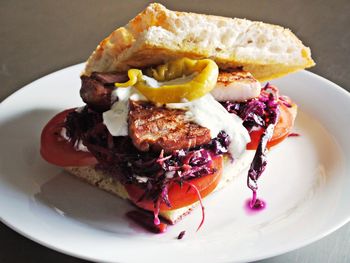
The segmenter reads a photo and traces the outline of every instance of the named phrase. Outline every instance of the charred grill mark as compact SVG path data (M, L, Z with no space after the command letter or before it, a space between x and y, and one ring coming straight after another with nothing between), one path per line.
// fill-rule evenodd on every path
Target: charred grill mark
M230 84L235 81L241 81L243 80L247 82L256 82L255 78L248 72L241 70L235 70L229 71L225 70L227 71L220 71L217 82L220 83L221 83L226 86Z
M187 149L209 143L211 139L210 134L210 130L192 122L186 121L185 112L184 110L176 109L170 109L163 107L157 107L147 102L140 102L130 101L129 124L129 134L136 148L142 151L146 151L150 150L157 151L161 151L162 149L166 152L171 152L180 149Z

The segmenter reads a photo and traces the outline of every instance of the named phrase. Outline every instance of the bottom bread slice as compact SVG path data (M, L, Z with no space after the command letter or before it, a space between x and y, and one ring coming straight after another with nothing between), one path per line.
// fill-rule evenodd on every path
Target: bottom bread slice
M123 185L118 181L114 179L100 171L96 170L93 166L86 166L82 167L65 167L65 170L71 174L87 182L92 185L118 196L123 199L129 199L128 193ZM254 156L255 152L250 150L244 153L241 157L233 162L229 160L224 160L224 166L222 178L215 191L217 191L223 188L233 180L237 176L243 173L244 176L246 176L246 172ZM160 211L160 216L168 220L172 225L179 221L185 216L189 214L199 203L198 202L182 208L164 211Z

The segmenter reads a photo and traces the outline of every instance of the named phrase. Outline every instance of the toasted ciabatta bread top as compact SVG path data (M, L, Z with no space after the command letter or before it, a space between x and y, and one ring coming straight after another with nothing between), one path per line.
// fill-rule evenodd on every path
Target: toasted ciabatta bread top
M134 67L140 68L160 64L173 59L185 56L191 58L212 58L222 69L234 67L243 67L243 69L252 73L254 77L261 81L277 77L302 69L313 66L314 62L311 57L310 49L304 46L300 40L289 30L279 26L237 18L232 18L172 11L159 4L155 3L150 5L133 19L125 26L117 29L101 42L88 60L83 74L88 75L95 71L100 72L122 72Z

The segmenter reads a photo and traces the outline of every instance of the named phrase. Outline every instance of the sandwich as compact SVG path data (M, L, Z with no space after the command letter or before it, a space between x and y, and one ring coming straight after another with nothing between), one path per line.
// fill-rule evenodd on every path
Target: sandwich
M262 86L262 82L315 65L310 50L289 30L278 26L241 19L172 11L154 2L124 26L117 29L101 41L89 58L82 73L80 94L85 106L66 110L53 117L43 129L41 137L41 156L52 164L62 167L71 174L91 184L127 200L144 211L150 211L151 217L145 212L137 219L144 225L151 220L152 229L162 233L165 228L164 220L174 225L198 205L202 206L203 217L198 229L204 222L204 208L203 199L208 195L224 187L237 175L247 176L247 184L254 194L250 204L252 209L260 209L265 205L257 196L257 182L266 167L268 150L284 140L291 133L298 108L291 99L279 93L278 88L267 83Z

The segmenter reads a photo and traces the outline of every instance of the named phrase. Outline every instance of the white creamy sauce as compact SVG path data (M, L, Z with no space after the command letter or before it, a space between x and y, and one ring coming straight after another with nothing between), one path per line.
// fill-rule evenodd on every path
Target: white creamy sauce
M166 104L166 107L186 110L186 116L188 121L191 121L209 129L211 134L211 138L215 138L221 130L225 131L229 136L232 143L229 145L229 152L234 156L232 157L237 158L246 150L246 144L250 141L250 137L247 131L242 124L243 120L236 115L228 113L224 107L220 103L215 100L211 94L208 94L198 99L190 102Z
M78 140L75 144L74 146L76 150L85 152L89 152L88 148L85 146L81 140Z
M162 85L159 84L162 84L155 79L144 75L143 74L142 78L146 83L149 86L154 88L158 88Z
M74 147L77 151L89 152L89 151L85 145L83 144L81 140L79 140L75 142ZM61 130L60 134L62 138L68 141L70 141L70 139L67 135L67 129L63 127ZM79 108L76 109L76 110L77 111ZM82 110L81 108L80 110Z
M247 131L242 124L243 121L237 115L228 113L222 105L214 99L214 98L210 93L198 99L190 102L185 101L182 103L170 103L165 105L166 107L176 109L183 109L187 111L186 114L187 120L196 123L201 126L209 129L211 134L211 138L215 138L222 129L228 134L231 141L232 142L229 147L229 151L234 158L238 158L246 149L246 144L250 141L250 137ZM115 90L113 96L118 96L118 101L113 104L110 110L103 113L103 122L107 127L110 133L114 136L124 136L128 135L128 103L129 99L137 101L138 100L148 100L134 88L130 88L119 88ZM163 84L151 78L144 76L144 79L147 81L148 85L156 87ZM177 83L188 82L189 80L189 76L173 80L173 81L181 81ZM170 84L169 80L166 84Z
M160 82L153 78L143 75L142 78L146 83L149 86L154 88L158 88L164 85L177 85L186 83L192 80L198 73L194 73L190 75L183 75L182 77L173 79L173 80L168 81L164 82Z
M129 107L128 103L130 98L131 99L136 101L141 100L148 100L133 87L128 87L126 88L118 88L113 91L112 96L114 98L118 98L118 101L112 105L111 109L103 113L103 122L106 126L110 133L114 136L128 136L128 117Z
M61 130L60 134L62 138L66 140L67 141L71 140L70 139L67 135L67 129L63 127Z
M149 178L148 177L140 176L137 175L135 176L137 181L140 183L147 183L147 182Z

